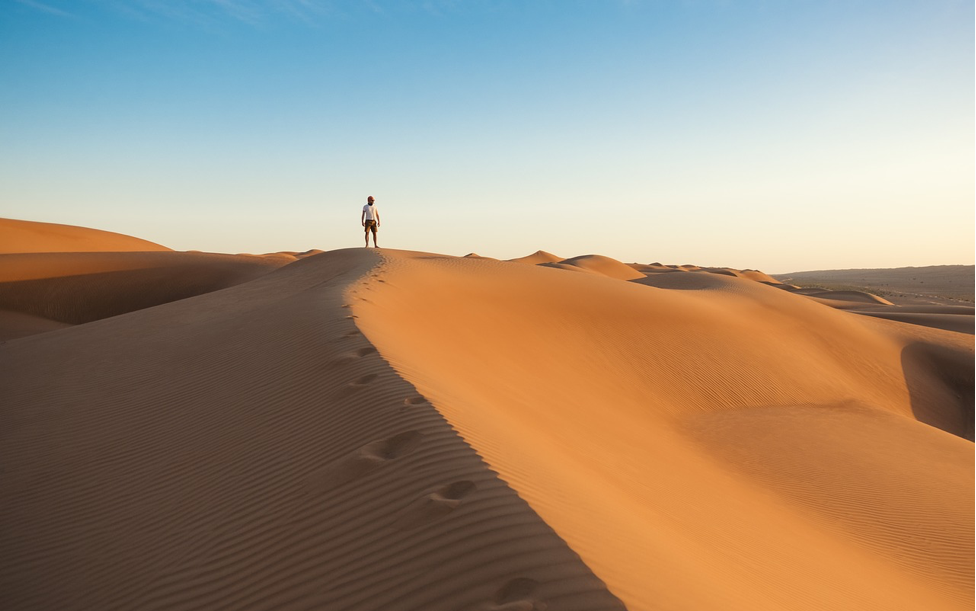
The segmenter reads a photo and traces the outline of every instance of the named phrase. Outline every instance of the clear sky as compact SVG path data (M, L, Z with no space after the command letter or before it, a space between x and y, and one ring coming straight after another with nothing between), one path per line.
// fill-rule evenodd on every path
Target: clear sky
M361 246L360 211L367 195L375 196L382 215L381 246L511 259L543 248L564 257L596 253L627 261L748 267L775 273L811 269L973 263L976 183L974 4L964 0L0 0L0 216L86 226L133 235L180 250L251 253Z

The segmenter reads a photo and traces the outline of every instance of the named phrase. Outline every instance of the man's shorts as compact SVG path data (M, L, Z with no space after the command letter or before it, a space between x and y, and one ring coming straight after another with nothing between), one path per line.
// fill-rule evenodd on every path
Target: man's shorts
M377 225L375 220L365 220L365 231L368 233L371 229L375 237L377 231Z

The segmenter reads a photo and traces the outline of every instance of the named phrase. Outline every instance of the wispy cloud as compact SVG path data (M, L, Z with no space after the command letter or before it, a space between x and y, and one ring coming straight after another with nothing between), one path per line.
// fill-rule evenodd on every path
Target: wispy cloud
M292 19L313 26L329 18L364 13L375 16L386 17L424 13L437 17L445 16L465 11L493 11L507 7L517 7L521 3L548 2L552 0L87 0L93 3L140 20L163 19L212 26L229 21L238 22L254 26L262 26L279 19ZM43 7L38 0L15 0L26 5ZM603 0L610 2L638 2L642 0Z
M279 15L297 19L310 24L334 11L334 2L330 0L95 0L101 5L140 19L160 18L204 24L229 19L253 25L259 25ZM17 0L21 2L34 4L35 0Z
M61 17L73 17L73 15L61 9L33 0L14 0L19 3L28 7L53 15Z

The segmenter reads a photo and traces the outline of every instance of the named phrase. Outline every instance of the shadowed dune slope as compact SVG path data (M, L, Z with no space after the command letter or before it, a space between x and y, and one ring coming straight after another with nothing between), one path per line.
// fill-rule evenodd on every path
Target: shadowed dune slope
M352 301L358 325L386 359L430 401L483 457L573 548L629 609L817 610L970 609L973 603L973 446L970 440L972 402L959 388L967 379L942 375L939 368L948 361L973 369L972 337L854 315L752 280L707 273L656 274L633 282L531 266L384 250L383 281L368 280Z
M358 330L346 301L367 298L385 280L371 251L349 249L307 258L234 288L0 344L0 487L0 550L0 607L7 609L177 609L494 610L583 610L624 608L566 544L486 465L415 388L396 374Z
M897 311L888 312L880 311L863 311L858 313L866 316L870 316L912 324L927 326L940 329L973 335L976 330L976 325L973 316L969 315L907 312Z
M0 219L0 253L73 252L167 251L171 249L149 241L129 236L106 231L75 226L9 219Z
M6 310L0 310L0 341L28 336L70 326L66 323L62 323L45 318Z
M214 291L255 279L295 260L289 256L260 256L181 252L88 252L82 253L24 253L0 255L0 309L17 312L69 324L84 323Z

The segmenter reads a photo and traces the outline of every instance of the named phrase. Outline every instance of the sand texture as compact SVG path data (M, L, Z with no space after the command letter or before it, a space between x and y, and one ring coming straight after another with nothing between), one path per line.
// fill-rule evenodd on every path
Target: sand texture
M623 609L622 605L554 531L490 469L413 386L395 373L359 331L344 296L349 285L368 275L379 260L376 254L358 248L309 257L236 287L0 344L0 461L2 471L0 606L5 609L274 609L440 610Z
M752 270L622 263L596 254L564 259L541 251L516 261L359 248L262 256L177 253L6 254L1 266L0 367L0 609L256 609L541 611L546 610L953 610L973 607L973 335L897 319L896 305L808 296ZM918 315L972 317L940 309ZM865 311L836 306L859 302Z

